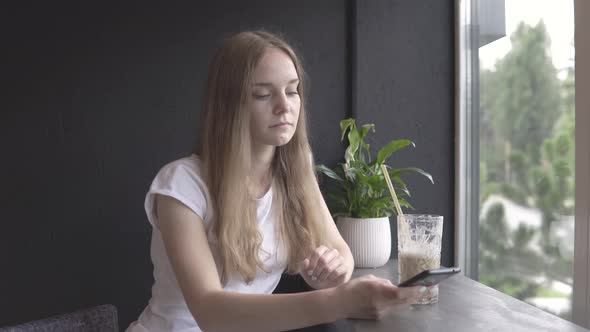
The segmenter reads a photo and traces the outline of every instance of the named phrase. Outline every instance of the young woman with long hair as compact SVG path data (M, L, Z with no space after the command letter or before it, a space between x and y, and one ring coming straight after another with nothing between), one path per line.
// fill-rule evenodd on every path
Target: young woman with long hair
M145 206L148 219L153 227L151 249L155 281L150 302L137 320L129 326L128 331L274 331L289 330L349 318L375 319L389 311L404 308L416 301L420 293L418 288L398 288L386 280L370 276L350 280L354 265L350 250L339 234L321 194L313 168L313 160L307 136L305 104L305 75L299 58L290 46L278 36L264 31L245 31L229 37L218 50L210 64L202 115L199 146L194 154L167 164L157 174L146 197ZM283 272L299 273L315 291L291 294L272 294Z

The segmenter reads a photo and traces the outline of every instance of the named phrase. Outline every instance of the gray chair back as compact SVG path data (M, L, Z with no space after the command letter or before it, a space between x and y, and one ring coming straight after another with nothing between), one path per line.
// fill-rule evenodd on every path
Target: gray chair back
M115 306L109 304L105 304L60 315L33 321L17 325L0 328L0 332L118 332L118 321L117 310Z

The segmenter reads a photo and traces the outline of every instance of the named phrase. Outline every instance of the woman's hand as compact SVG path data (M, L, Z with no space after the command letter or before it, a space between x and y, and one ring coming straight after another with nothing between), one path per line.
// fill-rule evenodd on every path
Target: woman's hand
M354 279L342 285L335 289L341 297L340 303L344 306L344 313L346 318L367 319L380 319L391 312L403 310L407 309L411 304L416 303L419 298L426 291L426 287L403 287L399 288L391 283L389 280L378 278L372 275L368 275Z
M338 250L328 248L325 246L320 246L314 250L312 254L301 263L300 272L305 281L314 289L323 289L337 286L345 282L347 277L348 267L346 266L344 257L340 254Z

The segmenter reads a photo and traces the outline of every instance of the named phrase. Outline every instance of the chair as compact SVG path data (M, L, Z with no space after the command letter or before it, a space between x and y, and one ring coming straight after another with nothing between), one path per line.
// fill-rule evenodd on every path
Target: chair
M115 306L109 304L105 304L64 314L33 321L17 325L5 327L0 327L0 332L118 332L118 321L117 310Z

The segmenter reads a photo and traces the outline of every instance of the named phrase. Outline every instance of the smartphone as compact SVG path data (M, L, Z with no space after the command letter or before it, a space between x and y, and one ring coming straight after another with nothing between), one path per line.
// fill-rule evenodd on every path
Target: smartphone
M398 285L398 287L403 287L424 286L428 287L433 286L450 277L460 272L462 270L458 267L453 267L449 268L445 268L426 270L403 282Z

